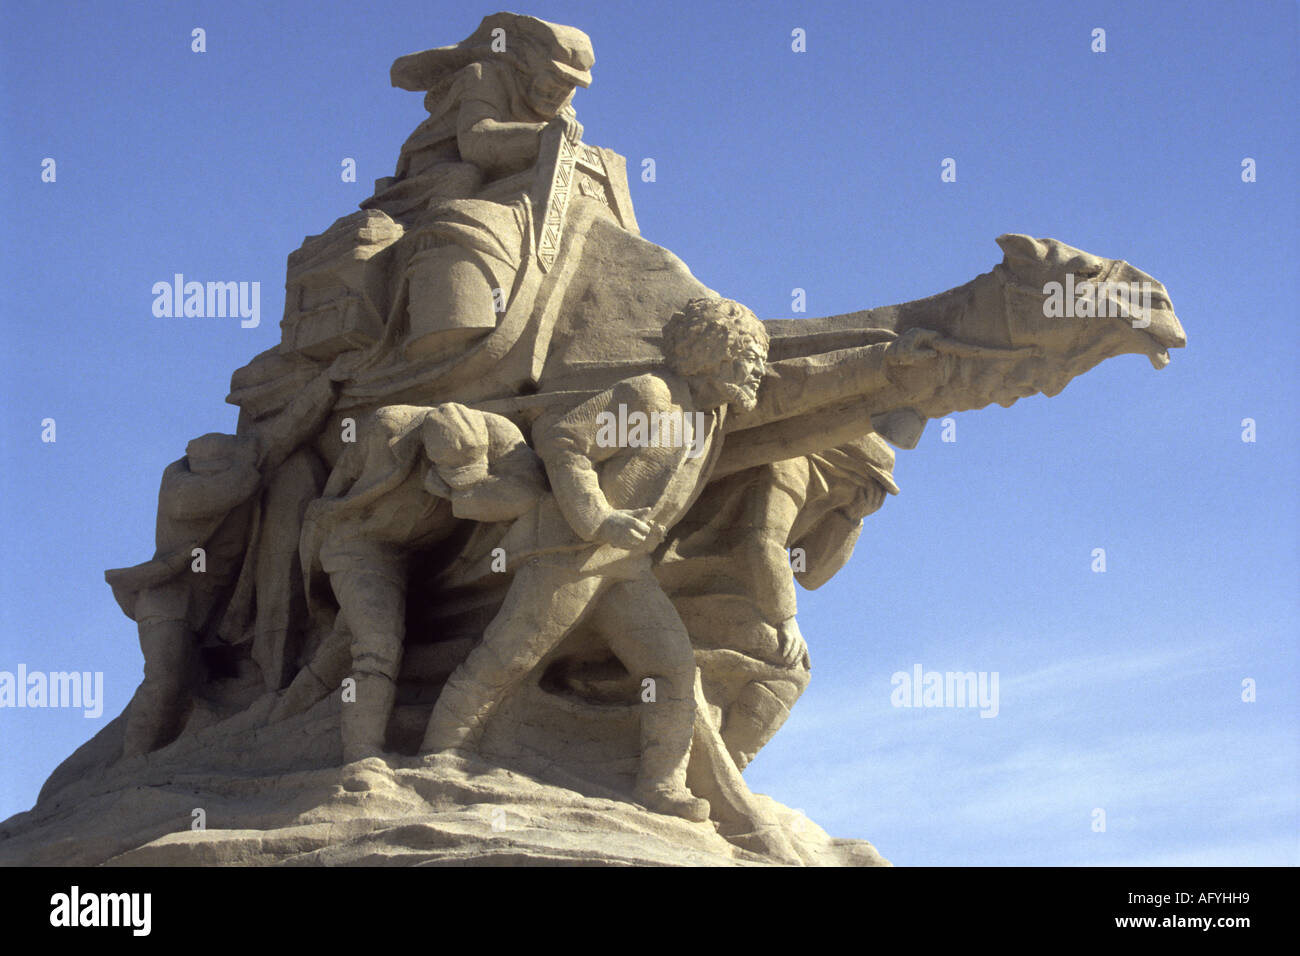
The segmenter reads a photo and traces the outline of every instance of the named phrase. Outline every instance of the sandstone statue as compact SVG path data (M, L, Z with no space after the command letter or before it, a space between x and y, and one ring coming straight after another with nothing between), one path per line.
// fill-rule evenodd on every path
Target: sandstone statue
M301 547L307 573L318 564L328 575L332 591L352 637L350 671L358 686L356 703L343 712L343 754L349 761L382 753L402 653L410 553L446 540L459 521L509 521L527 510L545 490L541 463L516 427L505 418L449 403L432 407L387 406L377 411L363 426L363 440L350 445L338 461L319 499L309 507Z
M281 342L234 373L228 401L240 409L234 435L203 435L163 474L154 559L106 575L125 613L137 623L146 674L128 707L51 774L34 809L0 825L0 862L271 863L501 862L883 864L867 841L834 839L778 802L749 790L742 775L808 689L818 639L798 628L796 586L814 590L850 563L865 520L895 493L895 450L915 448L929 419L1060 390L1111 356L1140 353L1159 369L1186 340L1163 285L1129 264L1022 234L997 237L1003 260L965 285L925 299L824 318L765 320L697 280L676 256L640 237L620 155L585 142L571 101L592 79L594 51L580 29L498 12L462 42L398 58L392 85L424 93L428 116L401 148L394 176L377 181L374 195L289 255ZM1088 289L1079 309L1060 310L1059 288ZM206 830L188 826L196 800L210 807Z

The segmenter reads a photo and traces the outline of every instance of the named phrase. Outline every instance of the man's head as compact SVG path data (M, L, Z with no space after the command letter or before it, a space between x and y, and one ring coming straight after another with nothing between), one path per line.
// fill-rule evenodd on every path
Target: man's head
M748 411L755 406L769 346L766 329L753 313L740 303L724 298L697 298L689 301L683 309L670 318L663 331L665 356L671 369L690 380L695 399L706 408L729 403Z
M528 95L529 104L537 114L545 116L555 116L570 102L576 88L574 84L558 73L550 69L542 69L532 74L529 80Z
M509 12L501 12L484 17L478 28L462 43L403 56L394 62L391 73L393 85L404 89L428 91L433 103L446 92L459 70L474 62L499 58L512 65L521 75L522 89L529 106L540 115L552 118L569 102L576 88L590 86L594 54L589 36L579 29Z
M505 51L520 56L529 67L534 69L547 65L573 85L589 86L591 81L590 69L594 63L594 54L589 36L578 28L546 21L533 17L508 13L486 16L470 41L480 36L490 44L494 41L502 41Z
M529 17L506 14L499 14L507 51L526 73L526 96L532 109L540 115L553 117L569 104L578 86L589 87L591 80L590 69L594 62L594 55L589 38L582 30Z
M210 475L224 471L242 463L253 464L256 460L256 446L252 440L244 437L221 433L209 433L192 440L186 445L186 458L189 469L194 473Z
M481 414L457 403L445 403L429 409L421 428L421 436L427 456L436 467L440 476L454 488L466 487L487 477L490 438Z

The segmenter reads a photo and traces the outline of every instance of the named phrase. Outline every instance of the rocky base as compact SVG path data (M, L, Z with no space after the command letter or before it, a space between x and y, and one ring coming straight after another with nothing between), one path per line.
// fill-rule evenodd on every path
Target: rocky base
M439 755L427 758L373 758L343 767L266 777L213 773L185 775L96 794L73 804L43 805L0 824L0 864L180 866L207 865L761 865L779 862L725 839L712 823L695 823L651 812L619 795L574 780L574 789L471 758ZM768 801L806 865L888 865L866 841L834 839L798 813Z
M549 755L521 749L473 757L448 753L423 757L391 754L341 766L339 696L331 695L300 715L269 724L277 696L266 695L231 716L200 706L182 737L152 754L123 759L121 755L125 713L112 721L53 771L33 809L0 823L0 865L131 865L154 866L231 865L889 865L866 840L834 839L801 814L758 794L754 798L767 824L755 832L724 832L716 821L698 823L650 811L629 797L631 775L598 772L603 765L592 763L580 775ZM412 726L421 731L426 712Z

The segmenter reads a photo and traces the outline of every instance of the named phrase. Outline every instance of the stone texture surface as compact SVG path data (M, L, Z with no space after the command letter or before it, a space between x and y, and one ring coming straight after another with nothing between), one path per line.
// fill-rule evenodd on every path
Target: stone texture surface
M759 847L747 849L722 837L711 823L695 823L651 811L628 801L625 795L540 760L514 760L510 770L491 760L445 754L423 758L377 757L342 766L338 764L338 702L329 701L287 723L277 742L250 730L241 718L213 726L153 754L106 766L83 752L80 770L34 809L0 824L0 865L200 866L205 865L712 865L888 865L867 841L832 838L805 817L764 797L758 797L789 835L798 860L775 861ZM104 754L119 746L123 722L119 717L97 739ZM193 829L196 809L203 811L204 829Z

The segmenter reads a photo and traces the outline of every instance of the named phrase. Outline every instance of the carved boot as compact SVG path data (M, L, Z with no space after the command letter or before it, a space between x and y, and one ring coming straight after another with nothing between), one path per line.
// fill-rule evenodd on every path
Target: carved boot
M744 687L726 713L726 733L723 739L728 751L739 770L743 770L784 723L790 712L789 707L767 683L754 681Z
M281 695L268 720L273 723L308 710L321 700L338 690L343 679L347 676L352 664L352 652L349 633L339 617L326 639L315 652L311 661L301 669Z
M148 753L172 741L177 735L187 713L180 683L146 679L137 690L131 701L124 734L123 756L130 757Z
M470 752L476 750L483 733L486 720L498 697L494 690L475 680L453 675L443 688L431 714L420 752L429 753L451 750Z
M641 762L635 790L636 799L650 810L702 823L709 818L710 808L708 801L695 796L686 786L686 772L694 727L695 707L693 698L677 699L661 698L656 701L641 704Z
M394 681L384 676L376 674L357 674L356 701L344 701L342 705L341 722L343 752L345 764L383 754L387 728L396 692Z
M450 245L426 249L416 254L407 268L409 332L402 348L404 356L411 360L435 358L463 347L467 343L493 330L500 315L496 309L499 303L491 281L470 255L458 246Z

